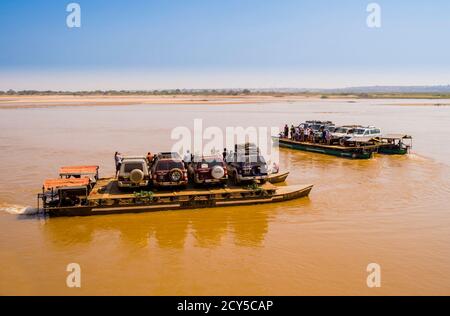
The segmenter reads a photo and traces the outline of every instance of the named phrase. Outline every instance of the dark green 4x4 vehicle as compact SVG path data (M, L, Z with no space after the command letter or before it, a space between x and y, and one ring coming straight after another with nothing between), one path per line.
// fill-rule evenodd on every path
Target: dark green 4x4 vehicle
M244 144L246 145L235 146L235 151L228 155L226 159L228 174L235 184L240 184L243 182L251 182L258 181L261 183L265 183L268 179L268 167L264 157L260 153L258 148L252 144Z

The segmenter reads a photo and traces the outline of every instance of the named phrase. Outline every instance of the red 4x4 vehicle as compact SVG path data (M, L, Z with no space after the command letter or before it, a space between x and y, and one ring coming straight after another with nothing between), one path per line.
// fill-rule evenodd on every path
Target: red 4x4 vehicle
M223 157L210 156L208 157L195 157L193 162L189 163L188 168L188 175L192 180L194 184L227 184L228 180L227 168L222 158Z
M187 186L188 180L187 171L182 160L181 160L179 156L169 153L160 153L155 157L151 163L151 167L152 181L154 187L182 186Z

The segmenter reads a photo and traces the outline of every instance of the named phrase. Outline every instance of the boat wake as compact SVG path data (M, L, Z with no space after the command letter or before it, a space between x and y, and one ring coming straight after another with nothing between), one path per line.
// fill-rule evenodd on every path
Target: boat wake
M0 204L0 212L3 212L14 215L33 215L38 214L38 209L34 207L27 206L13 205L4 204Z
M416 153L411 153L407 155L408 159L419 161L430 161L430 158L429 158L425 156L420 155Z

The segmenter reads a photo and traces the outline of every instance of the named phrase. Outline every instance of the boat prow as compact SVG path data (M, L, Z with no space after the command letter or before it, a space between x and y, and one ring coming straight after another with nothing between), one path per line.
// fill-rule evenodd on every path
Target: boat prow
M289 172L285 172L281 173L278 173L269 175L269 177L268 181L273 184L277 183L281 183L286 181L287 177L289 176Z
M314 185L310 184L306 185L291 185L277 188L277 194L278 198L282 198L284 200L282 201L287 201L299 198L306 197L309 195Z

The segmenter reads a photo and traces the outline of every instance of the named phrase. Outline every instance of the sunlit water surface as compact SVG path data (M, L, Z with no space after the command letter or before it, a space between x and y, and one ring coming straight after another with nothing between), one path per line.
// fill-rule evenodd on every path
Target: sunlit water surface
M57 294L228 295L397 294L450 294L450 145L450 107L392 105L396 103L421 103L425 101L323 101L293 103L233 105L149 105L98 107L56 107L0 110L0 263L0 294ZM412 155L399 157L378 156L373 160L353 161L322 155L286 150L280 152L281 167L291 171L287 184L315 183L315 187L309 198L279 204L140 214L48 219L19 215L32 212L43 178L54 177L60 165L99 164L102 175L107 176L113 172L113 151L136 154L169 149L173 142L170 138L171 129L178 126L192 127L194 118L202 118L204 126L279 126L311 119L331 120L343 124L355 123L380 126L385 132L403 132L415 136ZM66 266L73 261L82 267L82 289L66 288ZM366 284L366 266L372 262L380 264L382 271L382 287L370 290Z

